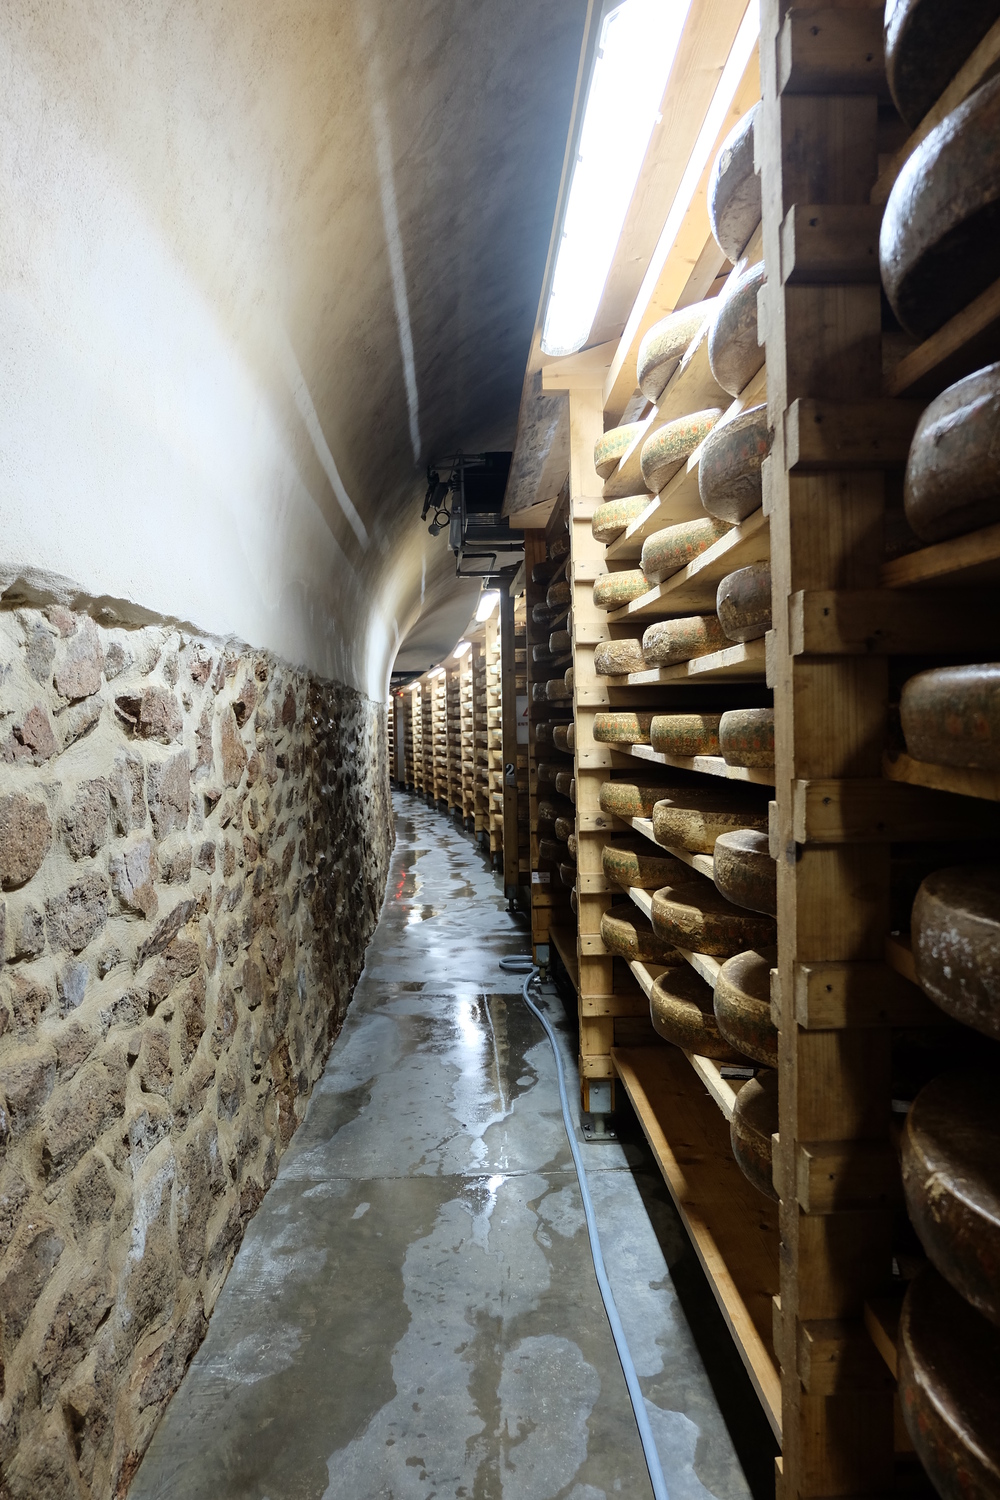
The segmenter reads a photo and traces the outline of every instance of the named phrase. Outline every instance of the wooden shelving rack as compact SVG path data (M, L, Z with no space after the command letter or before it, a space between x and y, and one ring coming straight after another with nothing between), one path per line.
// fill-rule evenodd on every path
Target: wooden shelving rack
M459 728L460 736L459 771L459 791L461 812L464 824L472 830L475 825L475 779L476 767L474 725L473 649L470 645L461 660L458 673Z

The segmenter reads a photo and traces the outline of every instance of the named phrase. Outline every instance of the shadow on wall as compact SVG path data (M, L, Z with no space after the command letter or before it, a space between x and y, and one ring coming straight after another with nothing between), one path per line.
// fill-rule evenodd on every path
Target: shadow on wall
M288 667L269 654L183 635L172 627L103 628L87 615L56 606L0 610L0 949L3 959L0 1011L0 1498L123 1497L161 1413L201 1338L243 1232L275 1173L344 1016L380 908L392 839L383 704Z

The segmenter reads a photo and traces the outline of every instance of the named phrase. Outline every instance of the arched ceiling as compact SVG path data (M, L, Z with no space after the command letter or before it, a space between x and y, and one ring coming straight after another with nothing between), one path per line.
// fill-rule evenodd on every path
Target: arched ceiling
M105 0L10 0L0 21L0 271L0 308L9 334L0 357L0 441L10 523L0 569L43 582L65 579L128 610L154 610L244 638L382 696L397 641L427 616L412 645L437 660L457 609L452 555L418 523L426 463L443 451L510 448L549 242L588 0L152 0L112 6Z

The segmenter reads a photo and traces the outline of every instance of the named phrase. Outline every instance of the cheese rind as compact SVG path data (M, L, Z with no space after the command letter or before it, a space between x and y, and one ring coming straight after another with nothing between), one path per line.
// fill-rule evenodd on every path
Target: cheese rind
M593 600L595 607L609 611L621 607L648 591L649 583L640 569L628 569L622 571L603 574L596 579L593 586Z
M678 947L719 958L727 958L749 947L774 943L775 923L765 916L752 914L731 904L706 880L697 887L690 883L679 886L668 886L654 892L652 899L652 926L658 936Z
M759 562L737 570L723 578L718 586L716 603L719 620L725 634L730 640L742 643L763 637L771 627L771 575L769 563Z
M602 941L608 952L627 960L660 964L681 964L683 960L672 945L656 935L634 905L625 903L602 913L600 929Z
M602 850L602 868L607 879L622 889L637 888L655 890L668 882L680 884L688 867L668 854L657 854L648 840L629 844L606 844Z
M601 711L594 714L592 730L594 740L598 743L615 744L649 744L649 728L653 717L652 713L621 711L609 712Z
M713 164L708 187L708 212L713 235L720 248L733 263L738 260L760 221L762 204L760 178L754 170L754 131L760 108L758 103L737 122L725 139Z
M647 628L642 637L642 653L647 667L673 665L712 653L729 644L715 613L655 622Z
M649 494L637 495L605 501L596 508L591 523L593 536L598 541L608 545L625 531L630 524L640 516L650 503Z
M653 716L649 731L651 747L658 752L681 757L691 757L701 755L719 755L719 741L718 734L721 714L670 714Z
M652 326L640 342L637 360L637 385L649 401L658 402L665 387L691 343L703 326L713 307L712 300L692 304L668 315Z
M623 676L629 673L643 670L645 666L641 643L639 639L622 639L614 641L604 641L596 649L594 659L594 668L597 675L612 676Z
M713 878L717 889L728 900L741 907L772 916L777 915L776 864L769 853L768 834L758 830L740 829L721 835L716 841L713 853Z
M714 1009L720 1032L738 1049L756 1062L769 1067L778 1067L778 1032L771 1019L770 1000L770 970L777 965L777 949L773 946L741 952L726 960L720 967L714 987Z
M956 1020L1000 1040L1000 865L944 868L928 876L919 887L912 914L912 950L918 982L933 1001Z
M642 430L643 423L630 423L613 428L604 433L596 442L594 450L594 466L601 479L607 479L617 466L622 456L630 447Z
M729 791L705 791L677 788L672 793L663 788L651 812L656 842L668 847L678 847L692 853L711 853L720 834L746 827L766 832L768 824L767 808Z
M769 769L774 766L774 708L729 710L722 715L719 731L720 751L727 765L746 768Z
M699 461L698 482L702 505L709 515L729 523L740 523L762 506L762 464L770 452L771 438L766 405L759 405L745 410L715 427L705 440Z
M778 1077L776 1072L768 1072L756 1076L743 1084L737 1095L730 1126L731 1143L734 1156L746 1179L763 1194L775 1201L779 1199L772 1182L772 1136L778 1131Z
M718 306L709 332L708 349L711 372L718 384L733 396L738 396L763 365L765 358L764 348L758 343L757 296L766 281L765 265L761 262L746 270L729 282L718 300Z
M923 542L934 543L1000 522L1000 363L994 363L955 383L930 402L919 419L909 451L904 482L904 507L908 524Z
M900 704L900 718L908 752L916 760L955 767L1000 770L1000 662L939 668L917 674L904 684Z
M739 1063L745 1061L719 1033L711 1005L711 989L689 965L683 964L656 978L650 993L650 1018L654 1031L664 1040L686 1051L722 1062Z
M890 92L900 114L911 129L916 128L1000 14L998 0L887 0L884 31L886 75Z
M651 494L658 494L678 470L684 462L706 438L722 414L721 408L709 408L677 418L661 427L646 439L640 452L640 467L644 483Z
M641 568L644 575L651 582L661 581L674 575L729 532L729 526L713 518L703 517L681 522L653 533L642 543Z
M636 817L652 818L656 802L672 794L683 797L683 789L671 788L661 785L638 784L624 781L608 781L601 784L599 795L599 806L605 813L625 819Z

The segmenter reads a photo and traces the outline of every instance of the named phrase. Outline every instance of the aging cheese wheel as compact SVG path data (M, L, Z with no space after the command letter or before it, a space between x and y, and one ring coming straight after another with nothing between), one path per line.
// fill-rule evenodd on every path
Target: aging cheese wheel
M713 850L713 877L716 887L726 899L741 907L774 916L777 910L776 865L769 852L768 835L758 830L742 829L719 835Z
M670 791L663 789L653 808L652 817L655 840L666 847L681 848L688 852L712 853L717 838L723 833L743 828L748 828L766 832L768 822L766 808L742 798L726 790L694 791L686 788Z
M575 784L572 772L568 770L560 770L555 774L554 783L557 792L575 801L574 789Z
M1000 363L995 363L951 385L926 407L919 421L909 451L904 484L904 505L908 524L922 541L933 543L1000 522Z
M1000 14L999 0L887 0L884 27L886 72L888 85L899 113L912 130L919 124Z
M661 1038L686 1051L721 1062L740 1063L745 1061L719 1033L712 1008L712 990L690 966L685 963L669 970L655 980L650 993L650 1018L654 1030Z
M887 200L880 233L879 254L884 289L898 320L913 335L925 339L987 288L998 276L997 240L1000 233L1000 77L995 77L978 88L925 137L905 162Z
M699 463L698 480L701 502L708 514L728 523L739 523L762 506L762 486L761 467L770 450L771 438L766 405L759 405L743 411L731 419L716 426L705 441Z
M557 536L549 545L549 556L552 561L559 562L569 555L569 539L568 534Z
M931 1261L957 1291L995 1324L1000 1324L1000 1153L997 1149L996 1077L984 1069L949 1072L934 1079L919 1092L907 1115L902 1142L902 1173L908 1213Z
M671 964L683 962L672 945L657 937L636 907L630 903L625 903L604 912L601 918L601 937L608 951L627 960L665 964Z
M765 268L762 262L745 271L731 281L721 295L709 334L708 347L710 367L715 380L726 391L735 396L739 394L764 364L766 350L758 344L757 295L766 280Z
M578 848L576 833L571 833L567 839L567 847L572 861L576 864Z
M742 643L763 637L771 626L771 576L769 563L759 562L733 572L721 580L717 592L717 614L724 632L730 640Z
M647 667L674 665L718 650L729 644L715 614L655 622L648 627L642 636L642 651Z
M698 885L688 882L679 886L666 886L654 892L652 899L652 926L658 936L680 948L722 958L760 944L766 945L774 941L775 925L771 919L750 913L731 904L708 881L704 880Z
M933 1269L923 1270L911 1284L903 1304L898 1335L898 1391L905 1423L926 1474L942 1500L994 1500L1000 1492L1000 1332L960 1297Z
M548 762L539 762L537 766L537 778L540 783L554 783L559 769L558 765Z
M703 517L681 522L652 534L643 543L641 558L641 570L648 581L659 582L675 574L704 552L729 531L729 526L712 518Z
M574 688L574 669L570 666L565 672L563 678L563 684L568 694L572 696Z
M548 682L534 682L532 685L532 691L531 695L533 703L544 703L548 701Z
M532 623L544 626L550 626L564 613L563 609L550 608L547 604L541 602L535 604L532 608Z
M908 752L915 759L935 764L992 770L1000 768L1000 663L937 668L921 673L906 681L902 691L900 709L902 728Z
M648 591L649 585L641 569L630 569L600 575L595 581L593 588L593 602L598 609L613 610L626 604Z
M692 342L703 326L714 305L710 300L693 304L670 314L650 328L640 343L637 362L637 385L649 401L658 402L665 387Z
M562 578L550 584L547 591L545 603L550 609L555 610L570 604L572 596L570 583L566 579Z
M932 1000L953 1018L994 1038L1000 1038L1000 865L955 867L935 871L922 882L912 909L912 948L918 981Z
M718 730L721 716L717 714L671 714L654 716L650 725L650 742L654 750L660 753L684 757L703 755L717 755L719 751Z
M595 444L594 455L594 466L601 479L607 479L617 466L621 458L630 447L642 429L643 423L631 423L611 429L602 435Z
M574 915L578 915L579 907L578 892L575 886L571 891L570 898L571 911L573 911Z
M575 888L577 873L575 862L561 863L558 868L560 883L566 887Z
M593 737L596 742L610 744L649 744L649 730L652 714L626 711L608 712L602 711L595 714L593 722Z
M645 440L640 453L640 467L643 479L650 493L658 494L686 460L709 434L722 413L720 408L711 408L678 418L664 425Z
M606 878L621 888L657 889L667 883L679 884L688 868L670 855L657 853L648 840L626 844L606 844L602 850L602 866Z
M553 631L549 638L548 649L554 658L563 657L572 650L572 636L570 630L566 629Z
M553 653L548 644L537 644L532 647L532 660L535 665L548 665L553 659Z
M571 753L575 748L575 723L567 724L553 724L552 729L552 743L558 749Z
M566 850L565 843L556 839L540 838L538 842L538 860L540 866L556 866L566 859Z
M720 750L727 764L736 767L768 769L774 766L774 708L731 710L722 715L719 732Z
M563 842L567 842L573 833L575 825L575 817L559 816L554 820L554 826L556 838Z
M723 143L713 165L708 188L708 207L710 223L716 242L730 260L736 263L761 220L761 183L754 170L754 126L761 107L757 103L732 129Z
M607 545L624 532L630 524L640 516L650 503L648 494L642 494L606 501L597 507L592 518L592 533L595 539Z
M599 804L603 812L625 819L636 817L652 818L655 803L671 795L684 796L683 790L657 785L638 784L622 781L609 781L602 783L599 793Z
M560 703L568 702L572 697L572 690L566 684L564 678L556 678L548 680L545 684L545 701Z
M745 1177L761 1192L776 1201L778 1197L772 1182L772 1136L778 1131L778 1075L774 1071L759 1075L743 1084L736 1097L730 1129L733 1154Z
M777 963L777 947L763 947L742 952L726 960L720 967L714 989L714 1009L720 1032L736 1048L754 1061L769 1067L778 1067L778 1032L771 1019L770 1002L770 973Z
M542 720L535 724L535 738L536 744L548 745L552 743L552 732L554 725L549 720Z
M569 810L564 803L550 800L548 796L538 801L537 810L539 818L549 821L554 825L559 818L565 816Z
M558 565L554 561L547 559L533 565L531 573L531 580L534 585L540 586L549 582Z
M622 639L615 641L604 641L595 650L594 667L597 674L607 676L622 676L630 673L644 670L645 664L640 639Z

